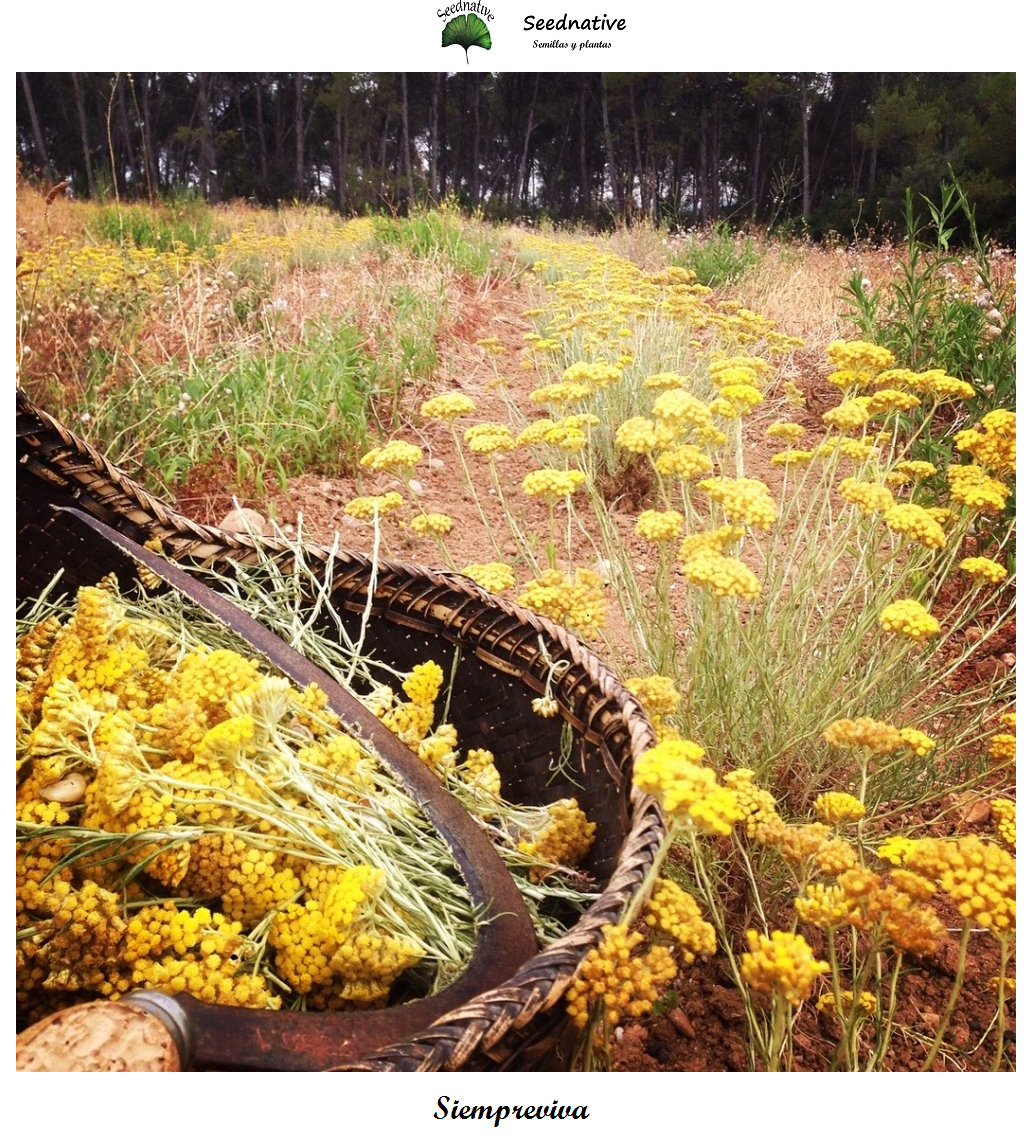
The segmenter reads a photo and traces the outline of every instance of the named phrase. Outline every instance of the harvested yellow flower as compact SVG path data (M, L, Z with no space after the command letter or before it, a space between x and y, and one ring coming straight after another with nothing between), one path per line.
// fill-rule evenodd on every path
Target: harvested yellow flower
M847 1014L855 1008L867 1016L873 1016L877 1008L877 998L870 991L863 991L856 995L850 990L842 990L839 995L839 1005L836 1006L835 993L831 992L821 994L816 1005L817 1011L827 1014L833 1014L841 1010Z

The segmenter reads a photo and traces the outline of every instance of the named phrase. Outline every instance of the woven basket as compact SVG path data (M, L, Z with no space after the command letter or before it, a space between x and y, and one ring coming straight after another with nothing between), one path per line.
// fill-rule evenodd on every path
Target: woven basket
M489 593L462 575L385 560L374 568L366 554L337 550L333 556L332 605L345 629L356 636L365 611L365 641L380 659L405 672L430 657L449 667L457 659L449 714L462 742L492 750L506 798L533 805L573 796L598 828L595 844L582 866L597 886L598 897L561 938L526 961L504 983L465 1002L410 1039L382 1047L341 1067L383 1071L414 1071L561 1068L568 1030L562 998L580 962L600 938L603 925L616 921L648 871L663 835L662 817L654 801L631 788L632 763L653 741L653 731L638 702L591 651L564 628ZM157 500L20 392L17 411L17 598L36 597L62 567L66 590L92 583L112 570L131 580L133 562L83 537L81 523L54 508L73 505L136 543L160 539L164 553L203 579L206 571L225 573L235 564L253 564L258 557L251 538L195 523ZM551 665L565 661L569 668L552 679L551 690L560 707L559 716L546 720L531 711L530 700L543 694ZM574 732L568 777L554 771L564 723ZM331 556L328 550L310 545L305 560L316 576ZM302 1030L291 1038L304 1041L303 1025L315 1014L285 1014ZM282 547L277 560L292 563L291 550ZM264 554L277 554L273 542L263 539Z

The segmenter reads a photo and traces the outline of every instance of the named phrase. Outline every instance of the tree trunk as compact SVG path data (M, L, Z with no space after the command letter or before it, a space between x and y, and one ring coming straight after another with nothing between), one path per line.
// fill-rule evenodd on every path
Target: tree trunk
M526 125L515 188L515 197L521 197L525 205L527 194L527 185L529 178L529 156L530 140L534 127L534 116L540 78L540 73L535 73L533 89L527 113Z
M613 198L613 215L619 217L622 213L621 188L616 163L615 154L609 118L607 87L605 75L601 74L601 111L606 158Z
M400 80L401 92L401 128L402 168L405 180L407 199L407 205L411 206L415 198L411 162L411 145L409 119L409 108L407 74L402 71Z
M295 98L294 107L295 165L294 182L298 199L303 202L307 196L304 148L305 135L304 112L304 74L299 72L294 75Z
M89 141L85 97L80 74L73 72L72 77L80 139L83 155L84 167L87 184L87 196L92 199L96 196L96 189Z
M19 76L30 119L30 123L35 146L44 178L50 183L54 183L54 173L49 157L45 139L32 95L28 73L20 72Z
M800 79L802 150L802 216L804 220L809 218L811 207L811 189L809 135L809 95L807 78L804 73Z
M201 184L210 203L218 203L220 198L214 134L211 116L211 99L213 90L212 73L198 73L197 115L201 126L199 163Z

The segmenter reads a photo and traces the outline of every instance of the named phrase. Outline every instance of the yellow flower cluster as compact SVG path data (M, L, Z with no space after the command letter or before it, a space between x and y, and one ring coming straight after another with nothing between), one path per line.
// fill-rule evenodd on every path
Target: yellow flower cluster
M628 924L606 924L602 930L602 940L586 957L579 967L575 978L567 991L567 1010L577 1028L585 1029L598 1005L605 1022L615 1027L623 1017L637 1017L648 1013L666 986L676 976L677 968L673 958L663 945L652 945L641 955L632 955L645 940L644 934L631 930Z
M978 464L995 473L1013 473L1016 469L1016 413L1001 409L990 412L982 418L980 426L960 431L954 438L954 444L958 450L970 453Z
M706 589L719 597L737 597L747 601L754 600L760 596L761 586L755 574L739 559L727 556L708 548L698 548L682 566L682 572L687 581Z
M518 850L535 859L547 863L546 867L538 867L531 870L531 879L538 879L548 872L548 867L557 865L570 866L576 865L589 851L594 841L597 826L587 818L575 798L564 798L543 807L544 823L517 843Z
M651 718L669 716L675 713L681 701L681 695L671 678L660 675L651 675L644 677L630 677L624 680L627 689L636 696Z
M776 809L776 801L772 794L755 783L755 771L745 768L739 768L724 775L722 780L725 787L733 793L742 815L742 820L748 838L754 838L761 827L781 821Z
M1016 845L1016 805L1014 801L1004 798L993 799L990 804L992 816L998 837L1013 851Z
M735 824L745 818L733 792L718 783L714 770L701 764L706 752L695 743L687 739L669 738L645 751L635 762L632 780L640 789L658 798L666 814L673 820L688 819L704 834L726 836L730 834Z
M887 508L885 512L885 523L893 531L901 534L931 549L938 549L945 545L945 534L941 526L925 509L915 503L899 503Z
M931 477L936 473L937 469L933 463L922 460L905 460L896 463L896 469L911 479L923 479Z
M636 416L622 422L616 429L614 439L617 445L628 452L646 454L656 449L659 445L659 439L654 421L641 416Z
M762 392L754 386L744 383L732 384L720 386L720 394L723 400L730 405L736 415L746 414L760 404L763 400Z
M714 530L689 534L682 541L678 554L679 561L687 562L700 551L708 550L721 555L731 546L744 537L744 528L739 526L726 525Z
M769 529L778 518L778 510L767 485L760 480L744 478L736 479L721 476L703 480L698 483L698 488L721 506L730 521L761 529Z
M924 757L935 748L936 744L934 740L921 731L912 727L902 727L899 731L902 744L918 757Z
M493 593L501 593L515 586L516 580L512 566L502 562L489 562L491 563L472 564L463 568L461 573L472 579L487 590Z
M768 998L783 997L788 1004L796 1007L808 995L816 978L830 972L828 962L816 960L808 943L798 934L775 930L768 936L762 936L757 930L749 929L745 936L750 950L741 957L741 974L748 986L760 996Z
M441 513L420 513L411 520L409 527L417 536L424 537L434 536L439 537L449 533L453 527L453 520L449 515Z
M469 428L464 433L464 441L473 453L488 456L497 453L503 453L515 449L516 443L509 427L499 423L481 423Z
M796 443L805 433L805 428L801 425L794 422L777 421L768 425L765 431L765 435L791 443Z
M832 791L819 795L813 803L814 810L820 820L830 825L834 825L844 822L861 820L866 812L866 806L853 795L845 792Z
M477 408L473 399L461 392L454 391L437 395L423 402L420 408L420 413L424 418L441 420L449 423L462 416L470 414Z
M947 480L952 500L979 511L1002 511L1012 491L1002 482L992 477L980 466L975 464L967 465L954 464L947 467Z
M881 483L864 482L848 477L839 484L839 492L845 501L858 506L867 514L885 513L895 505L895 500L890 489Z
M870 399L848 399L823 413L821 417L823 422L828 426L840 431L847 431L856 429L868 421L871 416Z
M400 508L403 503L402 495L394 490L381 495L369 496L358 496L347 503L344 509L344 513L364 521L372 521L378 516L382 516Z
M772 465L783 465L787 467L795 467L804 465L810 462L814 456L813 450L789 449L773 454L770 461Z
M523 478L522 489L528 496L541 498L548 502L554 502L571 496L584 486L587 476L583 471L575 469L560 470L552 468L542 468L529 473Z
M925 839L904 861L907 868L937 883L954 902L961 916L998 935L1014 933L1016 926L1016 861L1013 855L994 843L987 843L970 834L960 839Z
M635 526L635 532L638 536L650 541L657 542L672 541L680 536L684 528L684 516L679 511L673 510L664 511L650 510L645 510L638 516Z
M672 880L665 878L658 878L642 911L642 921L653 930L669 937L677 943L682 960L686 963L692 963L697 956L712 956L716 951L716 934L712 925L705 921L694 897Z
M817 457L838 457L860 462L875 456L877 452L872 444L842 435L832 435L825 438L816 448Z
M676 388L684 389L689 381L687 377L673 372L662 372L647 376L642 381L642 386L647 389L664 390Z
M895 726L867 717L854 719L845 718L834 721L823 730L822 737L835 748L862 748L876 756L882 756L894 752L904 744L900 732Z
M579 569L570 577L555 569L544 570L538 578L527 583L523 592L517 599L519 604L582 634L589 639L597 637L605 623L607 608L601 576L594 571Z
M993 734L990 739L989 752L991 759L998 761L1007 761L1016 759L1017 742L1015 735L1010 733Z
M657 432L661 445L668 445L681 436L690 428L702 429L709 426L711 419L707 405L685 390L676 389L664 391L655 401L651 412L656 422Z
M963 559L958 564L958 569L973 579L980 580L993 584L998 584L1004 581L1008 575L1006 567L996 561L980 556L976 556Z
M619 381L623 373L619 367L607 362L594 362L578 361L565 369L562 378L565 383L586 383L592 388L604 389Z
M921 603L913 599L901 599L892 603L881 612L879 619L881 626L886 632L900 634L905 636L916 642L921 642L939 633L940 629L939 623L924 607Z
M655 460L656 471L662 475L674 475L683 479L691 479L710 472L714 466L712 458L692 444L683 443L660 451Z
M945 928L928 902L935 893L935 886L924 877L906 870L896 869L883 876L865 867L855 865L839 873L835 886L810 885L794 903L801 921L822 928L837 928L847 924L866 931L883 933L889 944L899 950L921 956L934 952L945 936Z
M419 464L423 457L423 451L418 445L402 440L393 440L366 453L359 461L359 465L367 469L392 473L403 473L409 471Z
M839 1002L837 1006L834 992L823 993L818 999L816 1006L817 1011L826 1014L833 1014L841 1010L847 1014L854 1010L867 1016L873 1016L877 1009L877 998L870 991L861 991L858 995L850 990L842 990L839 994Z
M828 357L835 369L828 377L830 381L839 386L844 387L853 385L862 386L872 381L876 376L892 367L894 355L886 349L865 341L855 340L851 341L835 340L827 348Z

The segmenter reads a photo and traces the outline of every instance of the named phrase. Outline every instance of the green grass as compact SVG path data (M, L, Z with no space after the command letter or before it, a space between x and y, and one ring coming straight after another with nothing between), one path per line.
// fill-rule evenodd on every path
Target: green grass
M377 245L386 250L403 248L420 259L439 259L458 272L468 274L478 280L487 277L495 265L498 253L497 232L477 220L464 216L446 203L441 207L404 217L393 218L381 217L376 220L374 234Z
M106 444L110 457L169 492L189 481L192 470L217 459L230 459L239 497L266 497L270 482L284 488L289 478L314 470L333 474L350 467L365 446L374 363L362 349L363 335L349 324L315 331L295 348L257 352L247 347L185 367L169 366L142 373L122 387L91 395L89 435Z
M209 252L214 245L226 237L225 229L219 227L209 206L199 197L185 195L170 198L157 205L136 204L125 206L115 203L96 208L89 223L89 230L98 238L142 248L151 248L161 252L182 249L191 252L199 249Z

